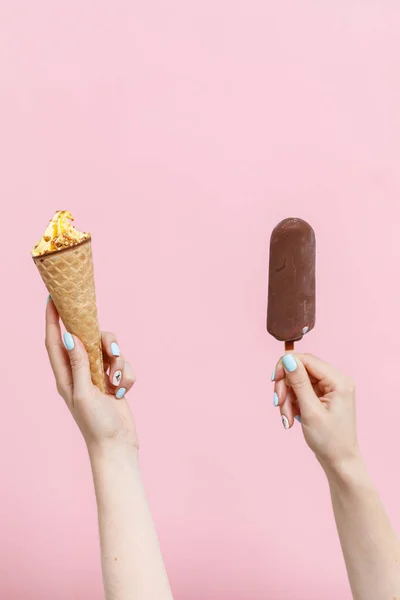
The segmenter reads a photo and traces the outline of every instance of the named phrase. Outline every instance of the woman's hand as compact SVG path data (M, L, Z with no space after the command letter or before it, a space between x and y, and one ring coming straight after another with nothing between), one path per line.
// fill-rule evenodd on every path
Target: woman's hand
M354 600L369 600L400 598L400 544L360 454L357 440L354 385L351 379L343 375L328 364L311 355L300 355L286 354L278 363L272 378L275 382L274 404L279 406L285 428L291 428L296 417L300 415L305 439L324 469L328 479L336 522L353 594Z
M46 347L55 378L58 391L63 398L82 433L89 449L115 442L122 442L136 449L138 445L137 435L129 406L124 396L134 384L135 379L131 366L120 354L115 336L111 333L102 333L102 340L106 387L106 393L101 393L91 380L88 356L84 347L78 338L68 333L64 333L64 344L61 334L59 316L51 299L46 308Z
M280 407L284 429L289 429L293 424L295 418L301 422L306 441L324 468L338 467L349 459L358 458L359 454L356 427L355 394L353 381L336 370L332 366L309 354L286 354L278 363L272 377L275 383L274 396L274 405Z

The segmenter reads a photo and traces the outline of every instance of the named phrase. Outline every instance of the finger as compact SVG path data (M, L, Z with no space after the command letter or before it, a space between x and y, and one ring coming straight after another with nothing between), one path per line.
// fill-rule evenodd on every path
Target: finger
M113 361L110 365L108 377L110 382L111 386L115 387L119 387L122 383L123 373L125 365L125 361L121 356Z
M273 381L277 382L281 380L286 378L286 374L284 368L282 364L282 359L280 359L280 360L276 367L274 371L275 375L275 377ZM314 384L318 384L319 382L313 375L309 373L309 377L312 383Z
M114 358L115 359L110 360L108 378L111 386L117 387L121 385L121 383L125 366L125 360L123 356L119 356Z
M282 363L282 358L280 358L272 373L271 380L276 382L287 377ZM313 383L317 383L320 381L313 374L312 372L309 372L310 379ZM310 355L305 355L297 354L298 357L304 364L303 357L312 356ZM294 354L294 352L287 352L287 354Z
M131 389L134 384L136 380L136 377L131 366L129 362L125 362L121 383L120 387L117 390L115 395L117 399L123 398L127 392Z
M119 386L122 376L122 372L125 362L120 350L115 334L111 332L102 332L103 361L105 370L109 375L109 381L112 386Z
M282 364L281 359L280 359L274 369L271 376L271 381L276 382L280 381L280 380L284 379L285 375L285 373Z
M62 341L60 323L58 314L54 304L50 298L46 308L45 343L49 358L50 363L55 377L57 388L61 394L66 393L71 386L72 382L71 370L67 352Z
M281 406L280 412L281 412L282 423L284 428L287 429L291 428L293 425L295 417L295 410L294 405L296 401L295 396L293 390L289 389L285 399Z
M285 380L284 379L280 379L280 380L276 382L274 388L273 403L275 407L282 406L285 400L288 393L288 388Z
M93 385L91 379L89 359L85 348L80 340L76 336L72 336L68 331L63 335L64 344L68 352L71 368L73 383L73 395L78 398L85 397L92 391Z
M103 359L105 370L108 371L108 375L109 383L114 387L119 387L121 384L125 362L125 361L121 354L115 334L111 332L102 332Z
M285 371L287 384L293 392L300 408L301 416L306 418L317 411L321 410L321 404L318 397L315 393L313 386L310 380L309 375L303 363L297 359L297 356L292 354L285 354L282 359L283 367Z
M296 396L291 388L289 388L288 391L288 398L290 402L291 407L290 408L291 411L295 420L301 422L301 413L298 401L296 397Z
M329 388L329 391L332 391L338 387L345 378L346 377L328 363L310 354L300 354L295 356L297 356L297 360L301 361L311 378L317 382L323 384L325 388Z
M120 351L115 334L111 332L102 332L101 336L102 338L102 342L103 350L110 360L111 361L117 357L120 357L121 354Z
M292 404L293 409L294 419L300 423L302 422L300 408L296 397L294 396Z

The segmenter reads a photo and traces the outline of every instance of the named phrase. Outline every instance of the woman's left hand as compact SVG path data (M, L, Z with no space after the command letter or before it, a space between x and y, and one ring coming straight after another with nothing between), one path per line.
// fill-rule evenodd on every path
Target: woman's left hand
M123 357L119 349L115 334L102 332L102 341L106 389L104 394L92 383L91 379L88 355L81 341L67 332L64 335L64 344L61 333L59 316L53 302L49 300L46 311L46 347L55 378L57 389L67 405L85 440L89 450L107 444L126 444L135 449L139 446L132 414L125 395L133 386L135 379L131 366Z

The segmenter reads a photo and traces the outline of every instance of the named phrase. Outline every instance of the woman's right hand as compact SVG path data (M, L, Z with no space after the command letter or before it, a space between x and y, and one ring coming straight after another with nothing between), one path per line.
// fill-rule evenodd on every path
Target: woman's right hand
M274 405L280 407L283 425L288 430L293 424L295 419L300 420L306 441L325 470L339 468L348 461L360 456L357 438L355 400L355 391L353 381L335 369L329 364L310 354L294 354L290 353L280 358L273 375L274 387Z

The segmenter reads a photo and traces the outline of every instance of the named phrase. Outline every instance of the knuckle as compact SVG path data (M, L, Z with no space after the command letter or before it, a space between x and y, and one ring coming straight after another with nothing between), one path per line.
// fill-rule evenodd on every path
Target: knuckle
M51 340L47 335L45 338L45 347L47 351L49 354L55 350L60 349L64 349L64 346L61 340Z
M70 355L70 359L71 367L75 370L81 369L83 367L84 363L82 356L76 353L71 353Z
M114 332L110 331L104 331L106 332L102 332L104 337L109 340L116 340L116 336Z
M344 376L346 377L343 377L339 384L337 388L338 392L344 394L354 394L355 390L355 385L354 380L350 377Z
M83 405L85 401L85 397L83 393L82 395L82 392L74 392L73 397L73 406L77 407Z
M296 377L292 377L290 381L290 385L294 391L298 391L302 390L305 387L307 383L306 379L302 376L294 376Z
M81 388L79 387L78 389L74 389L72 394L73 400L73 404L76 406L83 405L87 400L91 398L93 399L93 394L91 389L85 388L87 387ZM99 410L99 406L97 406L97 410Z
M315 427L318 427L321 423L323 418L321 412L315 407L309 408L309 412L307 416L307 421Z
M125 377L125 380L126 386L130 387L133 386L136 380L136 376L132 374L129 374L129 375Z
M68 405L71 397L71 393L70 384L66 382L61 383L56 381L56 388L58 393L64 400Z
M48 352L52 351L51 350L54 346L55 345L54 342L51 341L48 336L45 336L45 347Z
M62 397L66 396L65 395L65 391L64 386L63 386L57 382L56 383L56 387L58 394Z

